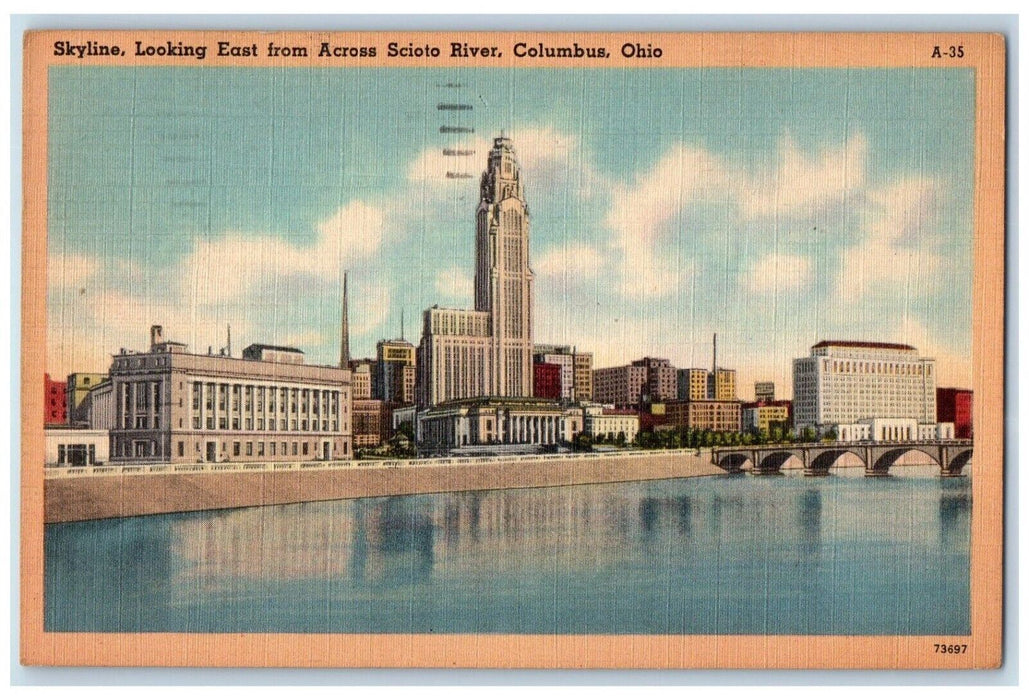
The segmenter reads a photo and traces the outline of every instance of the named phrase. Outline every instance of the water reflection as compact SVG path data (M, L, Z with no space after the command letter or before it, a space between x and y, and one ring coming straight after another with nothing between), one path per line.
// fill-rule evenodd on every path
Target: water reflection
M800 493L797 512L798 516L797 520L800 540L805 552L810 555L817 554L821 546L822 496L822 490L814 488L806 488Z
M776 479L738 477L365 499L47 526L46 535L46 617L48 629L75 630L437 632L880 634L965 633L968 626L969 481L903 476L880 480L829 477L815 480L794 474Z

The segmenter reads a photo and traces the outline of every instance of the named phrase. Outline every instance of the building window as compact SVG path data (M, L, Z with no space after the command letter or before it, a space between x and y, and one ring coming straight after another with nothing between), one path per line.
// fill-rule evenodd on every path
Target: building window
M298 453L298 443L294 441L292 444L292 455L297 457Z
M265 456L265 442L261 441L262 442L258 442L258 451L257 455L262 457Z
M241 444L238 440L233 442L232 455L236 457L240 456Z
M269 444L270 456L276 456L276 449L277 445L274 441Z
M306 456L309 454L309 443L305 442L303 444L303 455Z
M249 441L248 441L245 448L246 452L245 451L246 456L252 456L253 454L253 443Z

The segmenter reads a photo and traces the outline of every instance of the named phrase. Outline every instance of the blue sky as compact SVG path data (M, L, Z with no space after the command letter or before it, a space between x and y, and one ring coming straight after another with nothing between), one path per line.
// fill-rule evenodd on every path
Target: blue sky
M236 350L251 342L297 344L315 364L337 361L341 269L350 269L352 352L370 356L378 339L397 336L403 308L408 339L418 343L421 311L432 304L470 308L475 208L489 140L503 129L513 137L524 174L531 221L530 263L536 273L536 339L593 350L597 366L620 364L646 354L670 358L678 366L709 365L711 334L718 332L720 364L738 368L742 396L749 397L755 380L773 379L788 393L791 361L823 337L909 342L938 360L942 384L970 384L974 73L964 69L603 69L301 69L60 67L50 70L49 159L48 372L103 371L118 348L144 349L152 322L199 351L224 345L225 325L231 323ZM438 111L441 101L474 104L471 113ZM472 135L440 134L441 124L473 125ZM444 146L476 151L472 157L443 157ZM447 179L447 170L472 173L472 179Z

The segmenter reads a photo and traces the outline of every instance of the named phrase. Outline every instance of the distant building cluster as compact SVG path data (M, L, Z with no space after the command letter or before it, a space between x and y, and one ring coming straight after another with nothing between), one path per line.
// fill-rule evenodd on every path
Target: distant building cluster
M756 381L753 402L739 398L736 370L719 365L717 336L713 339L711 368L678 368L668 359L647 356L619 366L594 368L593 353L575 346L535 343L533 333L533 279L529 251L530 220L522 175L510 138L495 138L479 186L480 199L475 214L474 309L451 309L434 306L423 312L418 346L404 339L403 315L399 338L378 341L374 358L351 358L349 337L347 275L343 273L339 365L310 365L299 348L254 343L234 357L229 333L225 349L204 354L189 352L185 344L166 339L161 325L152 326L149 351L120 350L105 375L75 372L62 381L44 378L47 465L334 460L404 448L425 454L545 451L601 442L618 446L631 444L646 432L675 430L747 433L773 439L802 433L844 441L972 438L972 391L936 387L935 362L909 345L877 342L825 340L812 346L809 356L793 360L793 399L777 397L773 381Z

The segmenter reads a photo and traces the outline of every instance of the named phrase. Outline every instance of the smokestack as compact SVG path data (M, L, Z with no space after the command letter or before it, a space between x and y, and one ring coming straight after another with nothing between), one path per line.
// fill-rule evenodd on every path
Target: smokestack
M340 368L345 369L349 367L350 356L349 337L348 312L347 271L343 271L343 278L342 300L341 317L341 334L340 357Z
M157 348L155 347L163 342L163 327L160 325L152 325L150 330L151 340L151 350L152 352Z
M227 323L227 339L226 354L230 357L232 356L231 335L231 325Z
M713 336L713 354L712 373L715 374L717 373L717 332Z

